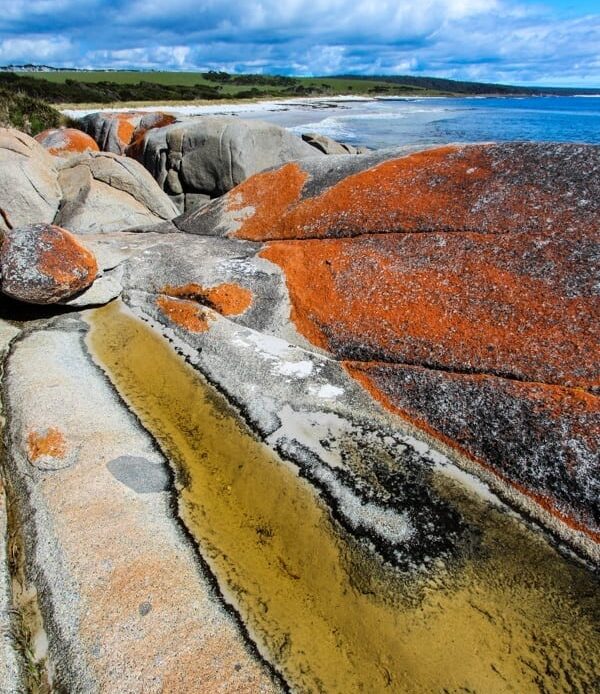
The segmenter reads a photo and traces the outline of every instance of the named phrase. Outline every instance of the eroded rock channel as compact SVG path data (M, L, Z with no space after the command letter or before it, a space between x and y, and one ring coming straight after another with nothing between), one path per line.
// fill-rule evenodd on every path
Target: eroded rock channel
M358 538L332 514L327 497L301 475L303 469L283 460L256 438L231 405L170 347L163 337L117 304L90 313L88 343L94 358L170 460L175 472L178 511L228 604L233 607L264 658L276 668L294 691L360 692L503 691L533 692L592 691L600 650L594 631L599 616L594 575L559 553L498 502L464 486L449 475L432 473L434 492L463 529L452 548L420 566L409 569L384 560L370 542Z
M600 682L599 593L600 529L598 441L600 437L598 247L600 212L600 148L586 145L517 143L401 148L358 155L312 156L312 147L280 129L209 118L174 124L162 114L92 118L97 146L132 156L90 150L71 133L59 131L60 157L15 130L0 132L0 234L0 363L3 440L0 529L0 692L150 694L317 692L479 692L592 692ZM267 157L250 134L273 144Z

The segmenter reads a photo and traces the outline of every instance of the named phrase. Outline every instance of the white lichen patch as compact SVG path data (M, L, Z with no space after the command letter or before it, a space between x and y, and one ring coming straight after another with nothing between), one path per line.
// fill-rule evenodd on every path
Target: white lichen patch
M256 332L247 331L236 336L232 341L236 346L251 347L262 360L272 363L274 370L285 376L301 379L308 378L315 369L315 364L305 358L305 353L282 339L274 336Z
M339 504L340 511L355 529L362 528L382 537L389 542L397 545L408 541L415 532L407 513L400 513L372 502L364 501L349 489L337 483L332 491L333 491Z
M354 427L350 422L334 413L318 411L296 411L290 405L285 405L278 414L281 424L267 439L268 444L274 446L280 441L284 439L296 441L332 468L343 466L340 448L340 441L352 431ZM327 442L325 447L323 442Z
M336 400L339 396L343 395L345 391L343 388L327 383L322 385L313 385L309 386L309 392L319 398L326 400Z
M313 372L313 363L310 361L302 361L298 362L285 362L277 365L276 370L283 375L298 378L307 378Z

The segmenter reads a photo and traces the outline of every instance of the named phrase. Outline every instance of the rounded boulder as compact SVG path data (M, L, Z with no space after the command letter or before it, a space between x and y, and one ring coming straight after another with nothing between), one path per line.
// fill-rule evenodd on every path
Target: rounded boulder
M43 131L34 138L39 143L52 155L61 156L89 151L99 151L99 148L94 139L87 134L75 128L56 128Z
M1 289L4 294L20 301L36 304L51 304L66 300L89 287L94 281L98 272L98 266L94 255L78 241L74 235L62 228L51 224L35 224L4 231L0 251Z

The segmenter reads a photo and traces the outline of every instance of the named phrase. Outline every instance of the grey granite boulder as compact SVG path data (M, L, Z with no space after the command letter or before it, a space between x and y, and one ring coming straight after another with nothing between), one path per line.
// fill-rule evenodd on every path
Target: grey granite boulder
M245 121L235 117L217 116L192 119L166 127L153 129L146 132L143 141L128 149L128 154L137 158L150 171L161 187L175 200L182 211L188 206L188 196L200 194L216 197L225 193L255 173L294 160L318 155L318 151L293 134L276 125L261 121Z
M319 133L311 132L301 134L302 140L324 154L328 155L361 154L371 151L366 147L355 147L346 143L342 143Z
M59 173L63 197L55 222L77 233L107 232L140 225L151 225L170 219L177 214L177 209L144 168L134 160L103 152L88 152L68 159Z
M79 121L79 127L95 140L100 150L117 154L123 154L125 150L133 141L142 136L148 129L163 126L176 121L175 116L163 112L119 111L117 112L100 112L89 114Z
M94 255L86 248L69 232L57 226L46 224L37 224L4 231L0 252L1 288L3 293L17 300L38 304L48 304L67 299L89 287L97 276L98 268Z
M61 193L58 181L56 162L39 143L29 136L14 129L0 128L0 207L4 214L0 216L0 231L7 228L6 219L13 226L20 226L40 222L52 222L59 206Z

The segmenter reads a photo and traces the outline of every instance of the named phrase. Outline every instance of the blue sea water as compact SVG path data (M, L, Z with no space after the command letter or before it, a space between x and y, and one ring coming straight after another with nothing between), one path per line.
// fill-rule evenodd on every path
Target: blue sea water
M298 133L316 131L338 140L356 145L364 145L375 149L403 144L522 140L539 141L600 143L600 97L558 97L490 98L429 98L343 102L292 106L286 111L262 112L261 117L278 123Z

